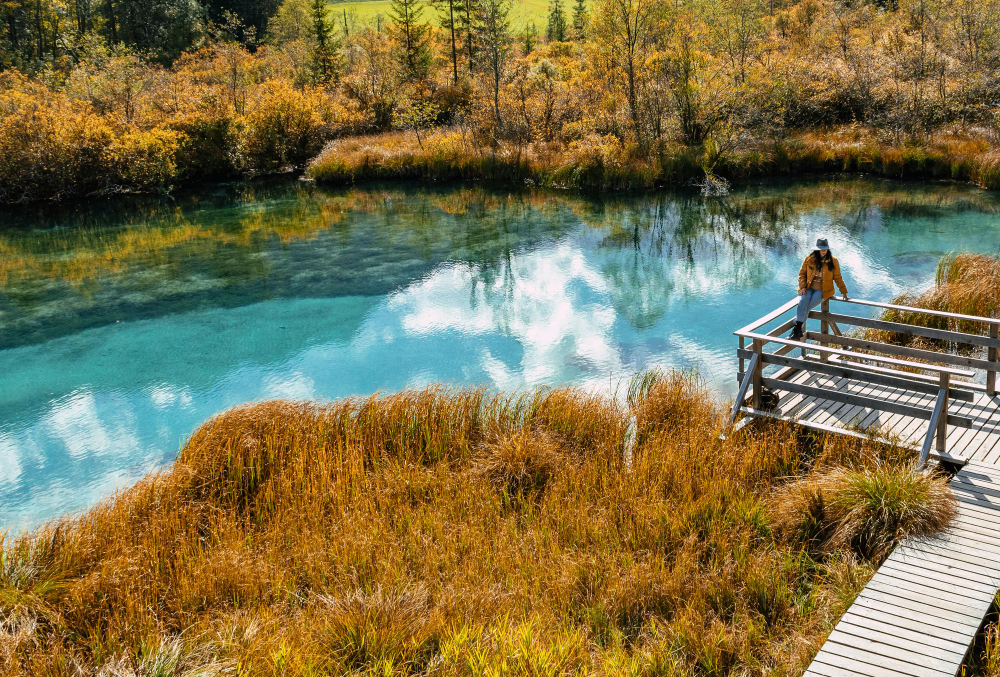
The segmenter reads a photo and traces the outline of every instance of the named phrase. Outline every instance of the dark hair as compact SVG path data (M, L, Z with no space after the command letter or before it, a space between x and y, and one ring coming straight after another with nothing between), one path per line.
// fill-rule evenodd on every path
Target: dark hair
M818 270L821 268L824 254L829 255L827 259L827 268L832 271L834 269L833 256L831 250L827 249L824 253L817 249L812 252L813 261Z

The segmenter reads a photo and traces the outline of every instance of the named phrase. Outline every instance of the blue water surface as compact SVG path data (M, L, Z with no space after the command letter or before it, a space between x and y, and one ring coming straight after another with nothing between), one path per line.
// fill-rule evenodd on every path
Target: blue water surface
M734 395L736 363L733 331L792 297L800 261L819 234L830 238L853 296L881 300L932 284L939 259L951 251L1000 252L1000 200L969 187L831 179L742 187L723 200L670 192L598 198L543 192L502 192L473 187L376 187L327 191L296 180L220 187L203 194L86 204L63 210L10 212L0 218L0 528L23 529L65 514L79 512L174 459L185 437L211 416L242 402L275 398L326 400L438 383L516 389L572 384L612 392L637 370L658 366L695 370L721 399Z

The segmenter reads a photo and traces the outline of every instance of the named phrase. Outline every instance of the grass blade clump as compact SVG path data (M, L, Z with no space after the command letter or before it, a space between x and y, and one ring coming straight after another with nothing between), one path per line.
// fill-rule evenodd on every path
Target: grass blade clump
M389 674L400 672L419 672L433 655L439 639L436 618L429 604L427 591L422 587L414 590L399 592L386 592L380 588L369 594L359 590L342 597L320 595L318 599L322 606L320 623L322 636L338 665L338 671L351 672L375 665L389 669Z
M497 435L483 444L480 461L480 471L493 489L511 498L535 497L542 493L552 477L558 473L561 466L571 462L571 458L562 452L551 434L523 428L504 435Z
M955 513L955 500L945 480L908 464L893 464L876 462L867 466L850 468L840 467L817 471L781 489L775 502L776 527L788 537L806 543L812 553L827 554L846 547L869 560L881 560L900 542L908 538L926 536L939 532L949 524Z

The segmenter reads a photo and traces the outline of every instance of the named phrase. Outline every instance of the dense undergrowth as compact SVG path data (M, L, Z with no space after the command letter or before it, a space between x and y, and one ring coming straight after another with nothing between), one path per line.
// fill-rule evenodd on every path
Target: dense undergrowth
M726 415L690 376L651 374L635 381L626 403L567 388L513 396L433 389L321 406L278 402L242 406L220 415L193 434L174 466L82 515L3 542L0 572L0 664L5 674L310 675L322 674L531 675L586 674L647 675L799 674L888 547L903 535L934 531L954 510L944 481L913 470L910 453L875 441L805 438L786 426L768 426L720 439Z
M299 168L335 140L311 168L318 181L343 182L370 178L473 179L612 190L813 171L847 171L906 178L947 178L1000 189L996 80L1000 77L1000 14L997 0L884 1L804 0L596 0L580 4L572 26L540 34L515 29L511 0L436 3L408 0L371 26L331 14L326 4L300 0L229 4L208 0L155 0L142 18L111 0L69 4L54 0L10 0L0 23L0 202L26 202L115 193L167 190L179 184ZM553 20L565 3L552 2Z

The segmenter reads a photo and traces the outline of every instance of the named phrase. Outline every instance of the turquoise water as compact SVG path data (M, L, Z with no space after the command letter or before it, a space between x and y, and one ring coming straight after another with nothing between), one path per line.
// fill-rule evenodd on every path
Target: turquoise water
M327 191L294 181L217 188L205 194L85 205L69 210L11 212L0 219L0 528L22 529L89 506L173 460L185 436L214 414L245 401L272 398L324 400L432 384L484 384L504 389L571 384L611 391L636 370L657 366L695 369L720 397L733 396L735 368L733 331L793 296L799 263L818 233L830 238L853 295L879 301L931 283L938 259L949 250L1000 251L1000 201L974 189L847 180L743 187L724 200L674 193L596 199L542 192L508 193L472 188L393 187Z

